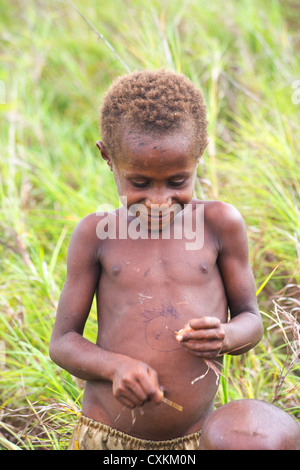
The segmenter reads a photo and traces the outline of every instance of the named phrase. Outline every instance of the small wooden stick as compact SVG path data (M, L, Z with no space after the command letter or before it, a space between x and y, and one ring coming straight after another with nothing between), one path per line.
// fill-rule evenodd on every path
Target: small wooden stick
M181 412L182 412L183 408L182 406L168 399L163 396L162 399L163 402L168 405L176 409Z

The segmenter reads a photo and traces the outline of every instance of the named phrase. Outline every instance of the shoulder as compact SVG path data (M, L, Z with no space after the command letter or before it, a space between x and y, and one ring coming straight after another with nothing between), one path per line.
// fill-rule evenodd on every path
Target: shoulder
M91 213L80 220L76 225L72 234L73 239L74 238L87 238L88 240L92 240L96 235L96 228L98 223L100 219L98 213Z
M93 275L98 273L99 263L99 250L101 247L96 233L97 219L96 213L88 215L80 220L76 225L71 236L68 248L67 259L67 264L68 276L73 275L82 275L83 273Z
M119 209L109 211L101 211L92 213L86 216L79 221L76 226L73 233L76 234L92 237L96 235L97 225L102 221L106 221L111 219L114 220L118 214Z
M239 242L247 237L245 224L241 213L232 205L222 201L203 201L193 200L195 204L204 204L204 223L208 225L210 229L215 236L220 249L226 243L234 243L235 240Z
M85 246L87 250L94 247L101 248L103 242L107 239L116 239L116 231L117 221L119 214L119 209L109 211L92 213L86 216L78 222L72 234L71 241L77 241L80 245L81 241Z
M243 218L239 211L232 205L222 201L204 201L193 199L192 203L195 208L201 204L204 208L205 219L218 227L234 224L238 225L243 224Z
M97 230L98 225L101 220L105 217L104 213L95 212L88 215L81 219L76 225L71 236L69 247L69 251L74 252L79 252L83 253L87 256L94 256L95 253L97 253L99 248L101 248L101 240L98 235Z
M206 210L208 218L219 228L219 230L232 228L237 227L244 225L243 217L236 207L232 205L222 201L208 201L206 206Z

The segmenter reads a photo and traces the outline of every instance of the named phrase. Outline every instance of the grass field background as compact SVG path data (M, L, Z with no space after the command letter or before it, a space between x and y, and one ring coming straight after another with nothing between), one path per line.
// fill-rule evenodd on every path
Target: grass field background
M265 326L264 339L255 349L242 356L225 358L216 405L240 398L258 398L275 404L300 419L299 376L300 335L299 330L300 295L300 78L300 4L291 0L217 0L209 2L202 0L113 0L101 1L0 0L0 263L0 449L65 449L82 399L82 384L50 361L48 354L48 346L59 296L66 272L66 254L71 232L80 218L108 204L118 207L119 203L111 173L96 151L95 142L99 139L98 118L102 95L116 76L138 69L166 67L184 73L203 90L208 110L210 142L201 162L196 189L199 198L219 199L235 205L243 215L248 229L250 258L257 284L257 295ZM84 335L91 340L95 340L96 315L94 304Z

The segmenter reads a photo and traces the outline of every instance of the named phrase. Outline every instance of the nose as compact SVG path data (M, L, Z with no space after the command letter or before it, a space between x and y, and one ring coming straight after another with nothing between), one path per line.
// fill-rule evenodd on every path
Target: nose
M160 189L157 189L152 191L147 195L145 203L146 207L149 209L154 206L158 206L161 210L170 208L172 204L172 197L169 192L164 189L158 190Z

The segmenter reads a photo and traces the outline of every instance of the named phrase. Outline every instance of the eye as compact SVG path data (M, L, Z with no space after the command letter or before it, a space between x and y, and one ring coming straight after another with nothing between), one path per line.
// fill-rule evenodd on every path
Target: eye
M179 187L183 185L185 183L186 179L184 177L184 179L169 181L169 185L172 187Z
M132 180L131 183L134 187L139 188L146 188L148 185L149 184L148 181L140 182Z

